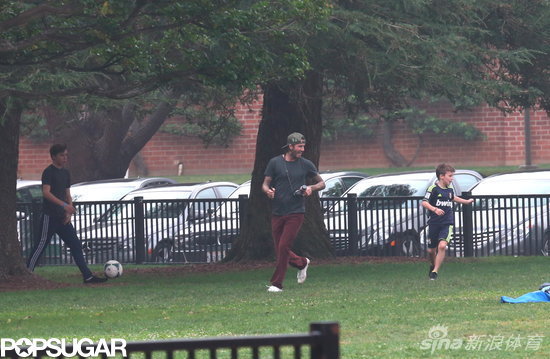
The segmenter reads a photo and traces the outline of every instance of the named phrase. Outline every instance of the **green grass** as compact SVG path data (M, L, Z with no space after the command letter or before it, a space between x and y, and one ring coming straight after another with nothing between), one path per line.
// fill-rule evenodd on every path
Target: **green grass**
M501 304L498 300L502 294L515 297L537 289L540 284L549 281L549 257L494 257L477 259L451 259L445 263L437 281L427 280L427 264L423 262L340 264L312 264L306 284L296 285L294 268L288 270L284 293L267 293L265 287L273 269L269 266L257 269L216 273L194 273L184 269L175 274L140 272L143 267L127 265L125 275L104 286L89 287L82 285L74 267L43 267L36 269L39 275L53 280L74 283L71 287L53 290L37 290L0 293L0 337L9 338L122 338L129 340L141 340L214 336L294 333L307 332L309 323L322 320L338 321L341 326L341 358L419 358L423 357L450 358L548 358L550 351L550 330L548 324L549 303ZM422 350L419 344L428 338L428 331L437 324L448 328L448 339L465 341L459 349ZM489 338L506 341L511 337L519 337L522 347L515 350L484 350L468 350L465 343L471 335L484 336L481 343L489 345ZM527 340L536 335L545 335L537 350L527 350Z
M246 173L244 174L221 174L199 175L169 176L181 183L186 182L219 181L229 181L240 184L251 179L251 173ZM435 164L434 167L405 167L401 168L397 167L387 168L350 168L342 169L342 171L358 171L366 173L370 175L376 175L386 173L390 173L417 170L435 170ZM477 166L472 167L468 166L460 166L461 169L467 169L476 170L485 177L494 174L504 172L515 171L519 170L519 166L485 166L481 167ZM550 168L550 164L542 164L537 166L542 169L546 169Z

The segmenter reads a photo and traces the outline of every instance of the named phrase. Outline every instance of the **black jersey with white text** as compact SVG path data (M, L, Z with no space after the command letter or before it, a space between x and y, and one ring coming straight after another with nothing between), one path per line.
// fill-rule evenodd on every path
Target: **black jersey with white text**
M454 225L453 201L454 197L454 190L451 184L448 188L442 188L436 183L428 188L423 201L428 201L431 205L444 211L445 212L442 216L436 215L433 211L429 211L429 217L428 224L447 224Z

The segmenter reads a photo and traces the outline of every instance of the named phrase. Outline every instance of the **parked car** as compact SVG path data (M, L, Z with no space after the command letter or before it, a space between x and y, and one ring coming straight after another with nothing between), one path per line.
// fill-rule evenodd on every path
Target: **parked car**
M43 200L42 189L42 185L41 181L29 180L17 180L16 187L16 201L17 207L16 216L18 223L17 227L18 229L18 235L20 236L21 232L31 232L29 231L22 231L22 228L30 226L29 215L32 211L32 203L37 201L41 202Z
M41 181L33 180L17 180L16 187L16 197L17 203L30 203L36 200L42 200L42 185Z
M31 217L33 202L41 202L43 198L42 193L42 185L41 181L31 180L17 180L16 187L16 202L17 208L16 213L18 237L21 244L24 256L29 251L32 246L32 233L31 228L32 224Z
M70 190L73 202L78 203L83 203L78 205L78 216L73 217L73 224L77 230L87 227L92 224L94 220L107 211L113 204L113 202L120 200L127 194L135 190L170 184L177 184L175 180L163 177L148 177L144 178L121 178L82 182L72 185Z
M319 197L339 197L343 195L345 191L349 189L353 185L359 181L365 178L369 177L369 175L365 173L352 171L340 171L338 172L321 172L320 175L324 181L326 186L325 189L319 192Z
M179 228L178 232L170 236L166 236L165 242L167 248L165 260L170 261L174 260L186 262L192 261L195 259L202 259L208 262L221 260L230 248L235 238L239 235L240 231L239 202L237 201L241 195L250 195L251 181L246 181L231 193L228 197L228 201L224 201L211 216L206 217L198 221L188 221L185 226Z
M221 260L225 254L231 247L234 240L240 233L239 204L237 200L241 194L249 195L250 191L251 181L247 181L241 185L228 197L235 200L223 203L212 216L207 217L200 221L190 222L170 241L174 258L181 260L186 261L189 253L207 253L208 259L217 260ZM324 172L320 174L326 185L325 190L319 193L320 197L339 197L346 190L355 183L369 176L361 172Z
M473 206L473 243L474 253L479 256L484 255L506 254L523 255L543 255L548 256L550 241L550 213L549 209L550 181L550 171L546 170L530 171L498 174L485 178L474 187L471 192L475 199ZM457 224L454 238L449 247L456 250L458 256L463 255L463 229ZM460 218L458 213L455 223L460 224Z
M419 256L422 250L419 233L426 227L427 216L425 211L421 205L421 201L428 187L436 181L435 171L416 171L400 173L388 174L369 177L358 182L349 189L343 196L353 195L357 196L357 214L356 219L358 232L356 233L358 250L363 253L374 255L389 251L396 255ZM348 219L348 207L346 201L339 201L325 214L325 224L328 230L330 239L336 251L350 251L350 229ZM452 184L457 195L470 188L472 184L481 180L482 176L476 171L457 169Z
M219 198L225 198L239 186L235 183L227 182L207 182L195 184L176 184L160 186L132 191L122 198L120 202L94 221L93 225L79 232L79 236L89 257L89 261L103 262L108 259L114 259L124 262L133 261L135 248L134 222L135 218L134 205L134 199L139 197L143 198L144 215L144 228L147 253L150 260L158 260L166 255L166 244L163 240L168 234L172 238L179 228L189 221L194 221L209 215L220 205ZM212 201L203 201L210 198Z
M137 189L146 188L169 184L175 184L178 182L170 178L160 177L146 177L144 178L121 178L102 180L83 182L78 183L71 186L71 195L74 202L95 201L108 201L119 200L128 193Z

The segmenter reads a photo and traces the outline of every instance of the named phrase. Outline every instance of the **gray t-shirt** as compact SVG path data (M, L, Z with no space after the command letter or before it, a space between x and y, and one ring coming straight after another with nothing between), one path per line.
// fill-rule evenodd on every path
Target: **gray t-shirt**
M316 176L318 172L314 164L310 161L304 158L300 158L294 161L288 161L284 160L283 156L279 155L271 159L268 163L264 175L272 178L271 187L275 188L275 196L272 202L272 214L281 216L296 213L305 213L305 200L303 196L294 196L294 192L302 186L306 184L306 178Z

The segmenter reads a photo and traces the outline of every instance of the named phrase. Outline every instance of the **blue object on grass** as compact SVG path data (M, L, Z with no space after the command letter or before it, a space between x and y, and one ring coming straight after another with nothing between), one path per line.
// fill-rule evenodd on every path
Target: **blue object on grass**
M510 303L515 304L519 303L540 302L550 302L550 286L546 287L541 286L541 290L536 291L528 293L516 298L505 296L501 296L501 303Z

